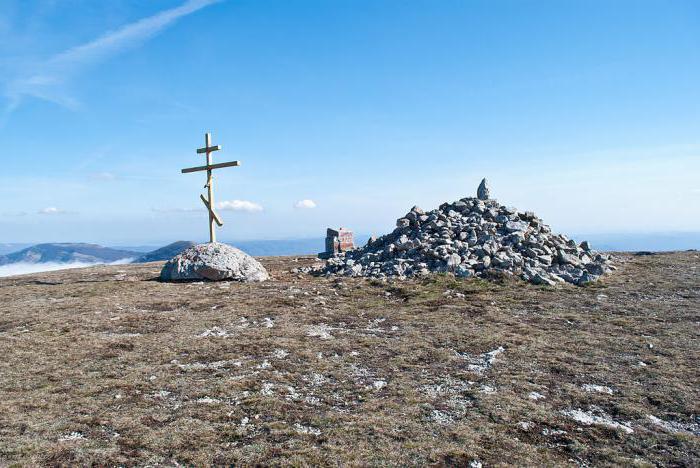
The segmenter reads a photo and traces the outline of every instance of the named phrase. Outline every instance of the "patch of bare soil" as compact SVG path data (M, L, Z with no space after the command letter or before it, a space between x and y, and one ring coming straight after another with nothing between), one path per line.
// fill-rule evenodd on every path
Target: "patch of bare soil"
M506 279L494 282L437 275L427 279L381 283L362 279L327 279L291 274L289 269L314 263L312 258L263 258L274 280L259 284L213 283L168 284L156 281L161 264L98 267L0 279L0 464L162 465L185 464L406 465L427 464L450 465L700 465L700 255L698 251L648 256L620 256L619 270L595 285L543 287Z

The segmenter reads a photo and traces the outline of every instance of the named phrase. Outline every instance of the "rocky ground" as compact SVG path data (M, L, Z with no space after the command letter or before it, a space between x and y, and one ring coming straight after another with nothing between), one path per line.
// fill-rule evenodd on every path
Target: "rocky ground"
M618 270L587 286L539 286L513 279L491 282L440 275L402 281L383 282L359 278L318 278L289 271L315 262L310 258L271 258L262 260L274 280L262 283L160 283L157 279L162 263L98 267L0 279L0 466L19 464L173 465L177 464L416 465L657 465L698 466L700 462L700 253L686 252L651 256L617 255Z

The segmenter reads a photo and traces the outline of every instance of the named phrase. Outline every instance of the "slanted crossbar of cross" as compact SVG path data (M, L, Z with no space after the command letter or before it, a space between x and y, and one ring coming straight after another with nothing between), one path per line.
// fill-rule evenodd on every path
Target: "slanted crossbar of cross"
M213 176L212 171L216 169L239 166L241 162L235 161L213 164L212 161L212 153L221 150L221 145L211 146L211 133L206 133L205 138L205 147L196 150L197 154L206 154L206 165L182 169L181 173L188 173L202 171L207 171L207 182L205 186L208 190L208 198L200 194L200 198L204 204L208 211L209 217L209 224L210 242L216 242L215 223L219 226L224 225L221 219L215 211L214 197L213 192Z

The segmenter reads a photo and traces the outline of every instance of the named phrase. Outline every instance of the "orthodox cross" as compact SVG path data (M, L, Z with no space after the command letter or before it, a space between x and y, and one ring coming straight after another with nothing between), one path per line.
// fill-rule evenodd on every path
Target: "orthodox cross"
M211 146L211 133L205 133L205 147L196 150L197 154L206 154L206 165L202 166L187 168L181 170L182 174L207 170L207 182L204 187L208 189L208 199L200 194L200 198L203 202L208 211L209 217L209 225L210 243L216 242L216 237L214 223L221 227L223 224L215 209L213 193L213 177L212 170L221 168L241 165L239 161L234 161L215 164L212 163L212 153L221 149L221 145Z

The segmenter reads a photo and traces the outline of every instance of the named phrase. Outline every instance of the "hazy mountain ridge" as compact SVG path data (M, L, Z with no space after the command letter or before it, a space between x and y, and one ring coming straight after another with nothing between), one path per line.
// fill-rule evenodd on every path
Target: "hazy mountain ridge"
M95 244L77 243L47 243L33 246L0 257L0 265L6 265L14 263L73 263L77 262L84 263L109 263L126 259L140 257L140 253L124 250L113 249Z
M80 243L51 243L39 244L5 255L0 255L0 265L25 264L92 264L122 262L127 263L141 263L167 260L178 254L183 250L195 244L189 241L178 241L147 253L101 246L96 244Z

